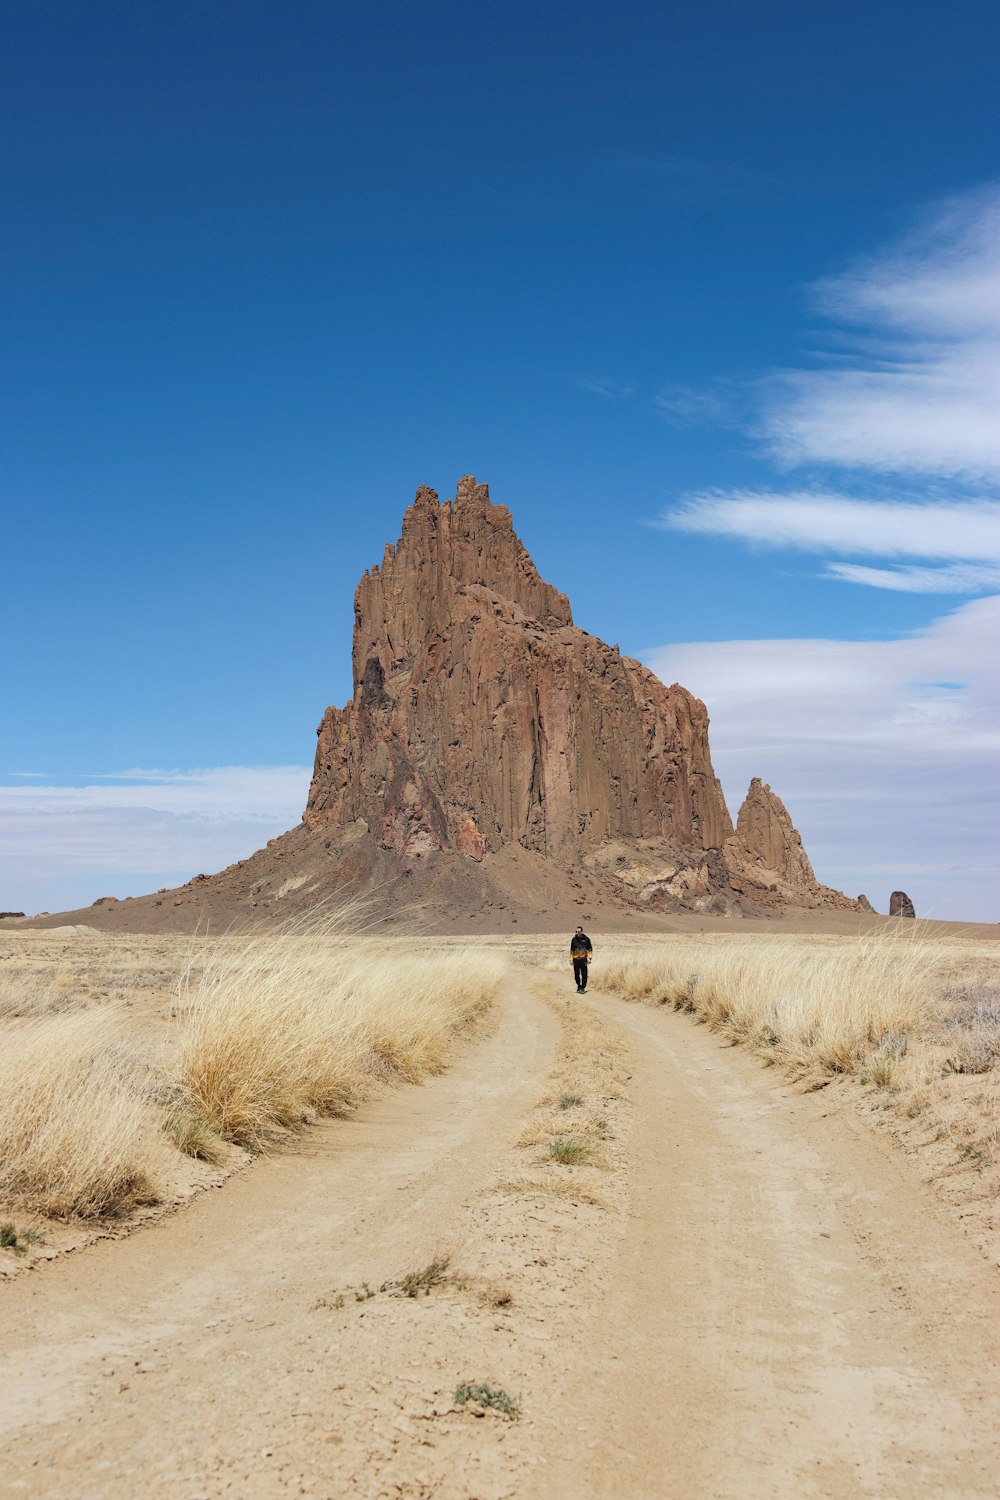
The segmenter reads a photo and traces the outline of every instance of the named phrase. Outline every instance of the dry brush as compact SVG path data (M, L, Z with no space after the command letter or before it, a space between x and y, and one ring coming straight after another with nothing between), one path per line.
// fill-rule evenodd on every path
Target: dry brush
M61 1218L95 1219L123 1213L157 1198L157 1163L169 1149L212 1161L232 1150L226 1143L258 1150L305 1121L346 1110L382 1080L417 1080L446 1067L458 1036L492 1004L504 971L496 955L462 950L429 951L410 941L375 939L355 930L351 913L274 935L233 935L195 939L174 980L172 1018L165 1037L156 1043L120 1005L41 1012L31 1003L9 1005L0 1032L0 1207Z

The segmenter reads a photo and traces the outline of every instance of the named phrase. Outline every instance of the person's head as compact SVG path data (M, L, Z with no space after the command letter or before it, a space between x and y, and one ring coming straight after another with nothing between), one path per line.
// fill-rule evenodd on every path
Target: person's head
M582 935L584 930L581 924L580 926L577 927L576 932L578 935Z

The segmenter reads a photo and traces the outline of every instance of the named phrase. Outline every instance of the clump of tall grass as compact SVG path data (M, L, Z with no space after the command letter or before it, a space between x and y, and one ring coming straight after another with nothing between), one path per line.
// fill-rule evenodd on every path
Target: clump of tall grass
M141 1090L123 1062L121 1022L111 1013L41 1015L9 1028L0 1057L0 1200L9 1205L58 1217L94 1218L120 1213L153 1196L147 1107Z
M290 1126L316 1115L343 1111L379 1078L417 1079L446 1067L457 1034L491 1003L502 977L502 964L481 950L416 951L404 941L371 938L356 930L357 914L348 909L276 935L196 938L177 982L172 1026L157 1067L135 1050L128 1016L115 1005L51 1010L48 994L22 982L0 994L11 1001L0 1016L0 1205L59 1217L98 1218L122 1213L155 1197L154 1177L167 1140L185 1154L212 1162L226 1157L223 1139L256 1149Z
M348 916L278 935L221 939L199 951L200 978L181 982L174 1075L186 1101L222 1138L257 1149L277 1132L320 1114L335 1114L349 1109L375 1075L415 1080L446 1067L455 1035L490 1003L502 978L496 960L477 952L414 953L412 944L353 932Z
M724 1035L802 1074L817 1070L825 1074L856 1073L886 1051L888 1039L903 1039L924 1029L933 1000L935 955L917 941L878 934L815 943L779 937L727 942L668 940L647 949L606 950L592 982L596 988L614 990L629 999L664 1004L693 1013Z

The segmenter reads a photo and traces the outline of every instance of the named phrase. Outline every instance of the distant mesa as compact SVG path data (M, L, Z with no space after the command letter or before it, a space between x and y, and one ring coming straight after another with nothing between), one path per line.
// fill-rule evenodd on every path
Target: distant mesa
M915 918L915 910L912 900L905 892L896 890L891 893L889 905L889 916Z
M386 918L405 905L420 905L425 926L440 929L474 917L481 927L556 913L704 913L765 916L790 910L867 908L817 881L799 834L778 794L754 777L734 826L710 757L706 706L679 684L667 686L643 665L574 625L568 597L543 580L515 532L508 508L491 502L487 486L466 475L449 501L422 486L403 518L401 538L358 583L354 604L353 695L347 706L327 708L319 725L314 770L302 824L234 867L171 892L107 908L108 923L166 922L291 916L341 889L369 897Z
M22 911L2 911L0 914L0 920L9 918L11 919L24 918L26 914Z

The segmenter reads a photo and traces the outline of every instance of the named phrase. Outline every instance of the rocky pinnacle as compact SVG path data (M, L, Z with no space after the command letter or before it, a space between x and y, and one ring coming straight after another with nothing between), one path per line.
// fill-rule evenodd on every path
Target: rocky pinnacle
M352 700L343 709L329 708L320 722L314 771L304 821L311 830L365 827L374 845L404 858L445 853L478 863L514 843L565 870L585 869L622 898L641 905L722 909L853 903L817 884L800 838L779 798L755 778L734 830L710 757L706 706L680 685L666 686L644 666L574 625L567 597L542 579L515 531L508 508L491 503L487 486L466 475L449 502L423 486L405 515L400 539L360 581L355 598Z

